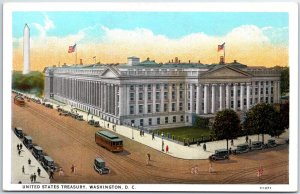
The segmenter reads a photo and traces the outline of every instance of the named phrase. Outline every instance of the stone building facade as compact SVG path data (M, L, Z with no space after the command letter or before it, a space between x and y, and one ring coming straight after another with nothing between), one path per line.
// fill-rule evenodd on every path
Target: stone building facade
M260 67L248 67L235 61L227 64L217 64L207 65L199 63L181 63L177 60L164 64L158 64L154 61L148 59L140 63L137 57L128 57L128 64L108 65L75 65L60 67L50 67L45 70L45 98L60 101L82 110L89 112L111 122L119 124L132 124L152 129L176 127L181 126L191 125L195 115L207 117L213 116L217 111L227 109L232 109L236 111L246 111L254 105L261 102L270 103L278 103L280 99L280 69Z

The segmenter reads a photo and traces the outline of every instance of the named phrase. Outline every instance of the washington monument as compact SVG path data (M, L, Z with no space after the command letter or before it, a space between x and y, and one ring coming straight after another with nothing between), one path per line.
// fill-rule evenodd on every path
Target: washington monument
M30 30L27 24L26 23L24 28L23 35L23 74L28 74L30 71Z

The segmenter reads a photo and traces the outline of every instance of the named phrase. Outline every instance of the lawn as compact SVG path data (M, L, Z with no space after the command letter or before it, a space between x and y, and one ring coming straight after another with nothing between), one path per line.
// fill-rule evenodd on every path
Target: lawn
M156 130L155 133L159 132L160 135L163 131L163 133L165 137L168 137L168 134L170 134L170 138L172 138L172 136L175 136L175 139L183 142L183 139L191 141L192 141L194 137L195 142L198 139L202 140L202 136L204 139L209 139L211 135L211 130L209 129L203 129L191 126L186 126L188 127L183 127L166 129Z

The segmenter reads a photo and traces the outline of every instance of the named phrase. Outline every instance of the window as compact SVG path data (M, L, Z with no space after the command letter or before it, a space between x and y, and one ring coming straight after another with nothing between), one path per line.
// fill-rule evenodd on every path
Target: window
M164 84L164 89L167 90L168 88L168 84Z
M246 105L246 99L244 99L244 105Z
M173 123L176 123L176 116L173 116Z
M149 113L153 112L152 111L152 105L150 104L148 104L147 108L148 106L147 111Z
M190 108L190 103L188 103L188 110L190 110L191 106Z
M240 96L241 92L242 91L238 90L238 96Z
M143 90L143 85L139 85L139 90Z
M152 93L150 92L148 92L148 100L152 100Z
M198 98L197 97L197 92L194 92L194 99Z
M164 92L164 99L167 100L168 98L168 92Z
M235 91L231 90L231 97L233 97L234 92Z
M270 82L266 81L266 85L270 84L268 83Z
M165 124L168 124L168 120L169 121L167 116L166 118L165 116Z
M159 126L160 122L160 118L157 118L157 123Z
M156 100L159 100L160 98L160 92L156 92Z
M241 104L240 100L236 101L238 102L237 107L240 107L241 105Z
M139 100L143 100L143 93L139 93Z
M147 90L151 90L152 89L151 84L148 84L147 88L149 89Z
M255 83L256 87L257 86L259 82L257 80Z
M234 108L234 105L232 100L231 103L231 108Z
M175 93L176 92L172 91L172 98L174 101L175 97Z
M130 107L130 114L134 114L134 106L132 104Z
M152 118L149 118L148 121L148 123L151 127L152 123Z
M160 112L160 104L156 104L156 112Z
M174 103L172 103L172 111L175 111L176 107L176 104Z
M252 95L252 93L253 89L251 87L250 89L250 95Z
M131 120L131 124L135 125L133 124L135 124L135 120Z
M143 114L143 105L139 105L139 113Z
M179 111L182 111L183 109L183 103L180 102L179 105Z
M266 94L268 94L268 88L266 88Z
M180 99L183 99L183 91L180 91L179 93Z
M180 83L180 89L183 89L183 85L184 84Z
M168 106L165 102L164 107L164 112L167 112L168 110Z
M273 102L273 97L269 97L272 98L270 100L272 104Z
M252 103L252 98L250 98L250 105L252 105L253 101Z
M258 88L255 88L255 95L258 95Z
M186 116L186 122L189 122L189 118L190 117Z
M144 124L144 120L142 119L140 119L140 126L143 126Z
M260 94L263 94L263 88L261 88Z
M130 93L130 101L134 101L134 93Z
M268 103L268 97L266 97L265 103Z
M184 122L184 117L185 116L181 115L180 120L182 122Z
M172 89L175 90L176 85L174 84L172 84Z
M156 88L157 90L160 89L160 84L156 84Z
M130 85L130 90L133 91L134 89L134 85Z
M258 98L255 98L255 103L258 103Z
M261 97L260 100L260 102L263 102L263 97Z

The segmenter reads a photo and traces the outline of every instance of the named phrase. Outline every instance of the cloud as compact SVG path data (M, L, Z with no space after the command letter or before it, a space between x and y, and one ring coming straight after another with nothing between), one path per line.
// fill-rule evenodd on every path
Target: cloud
M42 25L38 23L33 23L33 26L38 30L40 34L38 34L42 37L45 37L48 30L56 28L55 27L55 26L52 20L50 20L48 16L46 14L42 14L44 15L44 24Z
M104 63L125 63L128 56L139 56L142 60L148 57L159 62L167 62L173 58L178 57L182 61L199 61L209 64L218 62L223 52L217 52L217 45L226 42L225 46L226 50L226 61L229 62L235 60L248 65L258 65L271 66L280 65L284 66L288 65L288 46L286 36L288 28L280 28L268 27L260 28L254 25L243 25L233 29L228 33L222 36L214 36L206 34L202 32L189 34L180 38L172 39L167 36L153 33L151 30L143 28L137 28L130 30L111 28L106 26L96 25L85 28L81 30L76 34L63 37L47 36L46 31L55 27L49 18L45 17L43 31L45 36L33 37L31 41L31 62L33 67L37 69L43 69L44 66L55 65L59 63L65 63L70 64L74 63L74 54L67 54L67 47L77 42L78 62L81 57L84 63L94 63L93 56L97 56L97 59ZM22 39L14 39L14 54L14 67L19 68L22 64Z

